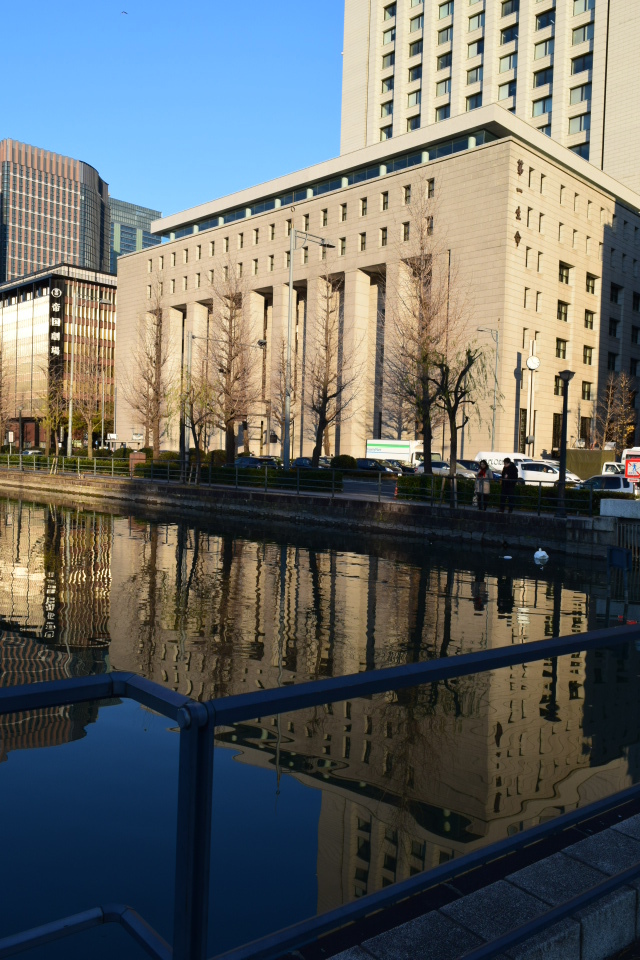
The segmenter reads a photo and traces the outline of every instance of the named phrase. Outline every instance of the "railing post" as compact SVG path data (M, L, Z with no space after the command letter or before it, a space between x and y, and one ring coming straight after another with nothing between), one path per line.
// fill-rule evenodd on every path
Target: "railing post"
M207 946L212 810L215 713L212 705L191 702L181 709L179 717L180 733L174 919L173 960L206 960Z
M62 461L62 472L64 475L65 465L65 457L63 454Z
M212 484L212 463L213 457L212 455L210 460L209 467L209 486L213 485Z
M298 466L296 472L297 473L296 480L296 490L298 496L300 493L300 469Z
M94 458L94 477L96 476L97 472L97 461L95 457Z
M170 461L167 461L167 482L169 485L170 481Z
M34 466L34 473L36 470L36 468L37 454L33 456Z
M589 516L592 517L593 515L593 487L589 487Z
M114 459L112 456L112 462L111 475L113 478L114 474Z
M378 475L378 503L382 502L381 501L381 473L379 470Z
M238 468L236 465L235 470L235 488L238 489Z
M538 501L538 516L542 515L541 514L541 491L542 485L540 481L539 480Z
M79 463L80 459L81 458L77 457L77 473L79 477L80 475L80 467Z
M264 486L264 491L267 492L268 486L268 481L267 466L265 465Z
M335 469L332 469L332 485L331 496L332 500L334 499L335 495Z

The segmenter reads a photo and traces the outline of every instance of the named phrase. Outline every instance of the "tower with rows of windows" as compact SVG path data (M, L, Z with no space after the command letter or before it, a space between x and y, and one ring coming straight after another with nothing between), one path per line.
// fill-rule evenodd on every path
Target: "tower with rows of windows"
M628 105L640 101L640 76L633 66L640 44L640 3L630 0L399 0L346 0L343 75L341 153L346 153L496 102L633 189L640 192L640 166L637 162L637 149L640 145L640 112L630 110Z

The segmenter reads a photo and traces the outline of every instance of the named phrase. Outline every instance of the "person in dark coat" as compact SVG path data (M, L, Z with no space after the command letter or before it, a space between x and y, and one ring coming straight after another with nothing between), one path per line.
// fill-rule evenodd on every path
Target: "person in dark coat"
M500 512L504 513L505 507L508 501L508 512L513 513L515 489L518 478L518 471L516 466L508 457L504 459L504 465L501 477L501 489Z

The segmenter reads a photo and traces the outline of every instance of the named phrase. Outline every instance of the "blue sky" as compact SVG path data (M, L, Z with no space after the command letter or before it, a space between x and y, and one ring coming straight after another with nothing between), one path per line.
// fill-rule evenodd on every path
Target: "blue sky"
M36 0L30 5L6 2L3 12L3 96L0 137L16 139L87 161L98 169L114 197L171 213L335 156L339 151L343 0L225 0L58 0Z

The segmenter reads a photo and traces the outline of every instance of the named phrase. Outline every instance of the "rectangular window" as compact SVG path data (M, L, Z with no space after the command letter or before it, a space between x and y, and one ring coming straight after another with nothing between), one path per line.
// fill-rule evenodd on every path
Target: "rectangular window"
M534 101L532 105L532 116L535 117L541 116L552 112L552 97L548 96Z
M409 221L402 224L402 238L404 242L408 241L410 237L410 225Z
M420 125L420 113L411 117L407 121L407 131L409 132L413 130L418 129Z
M640 341L640 327L636 326L632 326L631 331L631 342L637 345Z
M568 322L568 303L562 301L558 301L557 308L557 319L564 322Z
M554 395L559 396L564 396L564 381L560 376L556 375L554 379Z
M592 382L582 381L582 400L592 400Z
M153 267L153 263L152 259L149 259L148 262L147 267L147 271L148 273L152 273Z
M569 119L569 133L574 134L589 130L590 128L591 113L586 113Z
M270 224L269 228L270 236L270 240L274 240L275 238L275 233L276 227L275 229L275 224Z
M238 249L243 249L244 245L244 234L239 232L237 240L237 245Z
M422 64L409 68L408 75L408 82L411 83L420 80L422 76Z
M501 57L499 61L499 72L502 73L506 72L512 69L517 69L517 52L509 55Z
M618 355L614 352L608 352L607 369L612 372L616 372L618 369Z
M437 108L435 112L435 121L439 122L449 118L450 114L450 105L448 104Z
M395 54L393 52L383 55L382 60L382 70L388 69L394 66L395 60Z
M559 266L559 282L568 285L570 280L570 266L560 261Z
M391 27L393 28L388 29L383 32L383 45L386 45L395 41L395 33L396 35L395 27Z
M516 24L512 26L501 30L500 35L500 44L504 45L518 39L518 25Z
M572 75L592 70L593 64L593 53L589 53L572 59L571 64L571 73Z
M593 311L585 310L585 315L584 324L585 328L589 329L593 329L594 325L594 316L595 316Z
M210 241L209 248L209 255L214 257L215 253L215 241Z
M189 253L188 249L184 249L183 252L183 264L187 264L188 262L189 257Z
M393 3L384 8L384 12L383 16L384 20L393 19L396 15L396 5L397 4Z
M147 299L149 299L150 301L152 294L152 289L151 285L147 285Z
M570 94L570 104L574 105L591 99L591 95L592 87L591 82L571 89Z
M173 294L175 293L175 279L171 279L170 284L170 293Z
M556 357L560 359L566 359L566 355L567 341L560 338L556 338Z
M437 38L438 45L440 45L451 41L453 33L453 26L448 27L438 31Z
M469 18L469 24L468 28L469 32L479 29L484 27L485 23L485 16L484 12L474 15Z
M272 254L273 255L269 255L269 272L273 272L274 270L274 255Z
M164 255L160 256L158 262L159 270L163 270L164 268Z
M466 108L467 112L474 110L482 106L482 93L478 93L466 98Z
M640 293L636 292L633 292L632 303L632 308L634 312L640 312Z
M386 248L388 236L387 229L388 228L384 227L380 229L380 246Z
M442 96L450 93L451 85L451 79L447 78L436 83L436 96Z
M467 71L467 83L468 85L479 82L482 82L483 76L483 66L478 66Z
M554 41L552 37L550 39L540 42L534 45L534 59L537 60L554 53Z
M339 243L339 255L343 257L346 253L346 238L342 237L344 238L340 238Z
M508 16L519 11L519 0L503 0L501 10L501 16L504 17Z
M423 40L415 41L409 45L409 56L411 57L416 56L421 54L423 49Z
M630 361L630 366L629 368L630 372L630 376L637 377L638 371L638 359L632 358Z
M381 89L382 94L388 93L393 91L394 87L394 76L390 76L382 80L382 84Z
M468 44L468 59L484 54L484 38L479 40L472 43Z
M196 248L196 261L200 261L202 257L202 249L201 245L197 245Z
M435 179L432 178L427 181L427 197L432 199L435 195Z
M171 266L174 267L176 266L176 254L177 253L173 252L171 254Z
M328 211L326 208L321 211L321 223L322 227L326 227L328 224Z
M585 12L593 10L595 6L595 0L573 0L573 15L576 16L585 13Z
M229 252L229 238L225 236L224 241L224 252L227 253Z
M534 88L540 87L549 84L553 83L553 68L550 67L534 72L533 83Z
M609 336L612 337L617 338L618 336L619 321L613 318L609 318Z
M361 233L359 236L359 248L361 252L367 251L366 250L366 233Z
M344 203L340 205L340 221L342 222L346 222L347 220L347 205L348 204Z
M416 32L422 29L423 27L424 18L423 15L415 17L410 20L410 32Z
M512 97L516 95L517 84L515 80L512 80L507 83L503 84L498 87L498 100L503 100Z
M593 361L593 348L590 346L583 346L583 363L586 365L592 365Z
M407 104L408 108L414 107L420 105L421 101L421 91L417 90L412 92L407 95Z
M572 45L577 45L581 43L593 40L594 34L594 23L592 22L581 27L575 28L572 33Z
M586 292L591 294L595 294L596 290L595 291L596 279L597 279L594 275L588 274L586 276Z
M454 5L453 0L448 0L448 2L441 3L438 8L438 18L443 19L453 14Z
M411 185L406 185L403 189L403 201L405 205L411 204Z
M381 210L384 211L388 210L389 204L389 196L388 191L381 192Z
M551 26L555 24L555 8L554 8L536 16L536 31Z
M610 292L610 302L614 304L620 304L622 301L622 287L616 284L611 283Z
M392 137L392 126L388 125L380 129L380 141L386 141Z
M437 57L437 70L441 70L446 69L451 67L452 63L452 56L451 52L444 54ZM422 69L420 66L420 78L422 75Z
M368 202L366 196L365 198L361 198L360 203L360 216L367 216Z
M252 271L254 276L258 276L258 259L253 259L253 267Z

